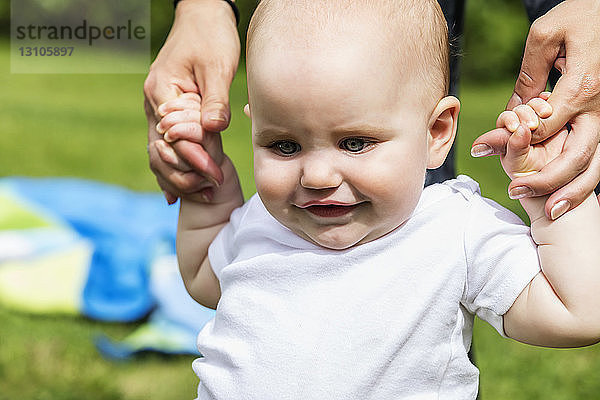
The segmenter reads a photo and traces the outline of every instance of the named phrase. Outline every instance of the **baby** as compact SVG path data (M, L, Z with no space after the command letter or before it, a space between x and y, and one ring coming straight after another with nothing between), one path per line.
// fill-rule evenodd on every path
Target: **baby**
M199 399L475 399L479 372L468 360L474 314L490 323L500 334L534 345L563 347L588 345L600 341L600 267L600 209L594 196L553 222L544 215L544 198L523 198L519 200L532 221L530 230L515 215L480 195L477 183L465 176L423 189L426 169L440 167L454 140L459 110L458 99L447 96L448 48L445 18L435 0L301 0L289 1L263 0L254 14L248 33L247 60L249 106L245 111L251 117L256 193L245 205L233 165L222 151L219 135L202 132L205 148L222 170L223 183L208 183L200 198L182 198L177 247L181 271L189 293L199 302L218 311L198 336L198 347L203 356L192 365L200 380ZM552 113L545 94L499 117L498 126L513 132L501 161L509 177L536 172L560 153L567 130L540 145L530 146L531 129ZM163 118L158 127L169 142L200 133L200 102L196 94L186 94L160 107Z

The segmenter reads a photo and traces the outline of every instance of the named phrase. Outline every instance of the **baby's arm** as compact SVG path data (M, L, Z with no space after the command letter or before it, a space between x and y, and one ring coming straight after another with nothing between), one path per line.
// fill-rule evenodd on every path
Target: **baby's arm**
M593 194L579 206L553 221L545 217L544 206L547 197L521 198L520 202L530 218L532 236L537 246L542 270L521 293L504 317L504 327L506 335L525 343L554 347L569 347L589 345L600 341L600 209L597 198ZM552 111L547 109L545 101L537 99L532 104L521 106L513 112L503 113L499 119L499 124L514 132L507 143L507 154L501 158L504 169L511 178L538 171L561 152L567 133L566 129L543 143L530 146L531 130L536 128L537 114L545 118Z
M220 135L216 133L203 132L200 123L200 99L198 95L187 93L177 99L166 103L158 109L163 112L163 117L157 128L163 134L166 141L171 141L199 136L205 149L221 169L224 177L223 185L219 185L215 182L206 181L204 189L196 196L182 196L179 217L177 236L177 252L180 271L187 290L194 299L205 306L215 309L220 297L220 286L208 259L208 247L221 229L228 221L232 211L243 204L243 196L235 168L222 149Z

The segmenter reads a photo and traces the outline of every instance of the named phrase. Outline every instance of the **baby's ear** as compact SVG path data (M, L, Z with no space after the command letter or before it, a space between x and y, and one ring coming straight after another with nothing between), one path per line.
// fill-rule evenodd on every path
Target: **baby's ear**
M457 124L460 107L460 101L455 97L451 96L447 96L439 101L431 116L428 126L428 160L427 169L434 169L440 167L443 163L447 155L450 150L454 140L457 128Z
M250 108L249 104L247 104L245 105L243 110L247 117L250 118L251 118L251 115Z

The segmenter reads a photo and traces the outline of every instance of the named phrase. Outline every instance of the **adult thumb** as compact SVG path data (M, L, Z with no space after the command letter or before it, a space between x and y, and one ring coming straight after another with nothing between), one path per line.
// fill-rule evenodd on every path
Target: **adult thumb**
M539 18L532 24L527 37L520 70L514 88L513 94L508 103L506 109L511 110L515 107L521 104L526 104L530 99L538 96L541 92L545 90L549 74L554 65L556 59L561 51L562 45L564 42L564 31L558 27L555 18L555 13L550 13Z
M548 118L540 119L540 123L537 129L532 132L532 143L539 143L559 132L564 128L566 124L576 116L577 110L574 106L575 100L572 95L572 84L568 75L563 75L558 81L553 92L547 100L553 109L552 113Z
M223 76L218 76L213 78L205 77L204 83L200 89L200 94L202 99L201 108L201 124L204 130L211 132L220 132L226 129L229 125L231 117L229 99L229 91L232 79L228 79Z

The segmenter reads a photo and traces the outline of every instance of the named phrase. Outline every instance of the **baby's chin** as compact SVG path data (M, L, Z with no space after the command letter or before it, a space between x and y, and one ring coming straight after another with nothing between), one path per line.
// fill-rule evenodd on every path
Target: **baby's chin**
M321 247L338 251L344 250L376 240L385 236L395 230L399 226L395 226L385 229L374 231L354 231L347 229L343 229L347 227L334 227L331 229L314 235L310 235L304 232L301 233L301 236L313 243Z

